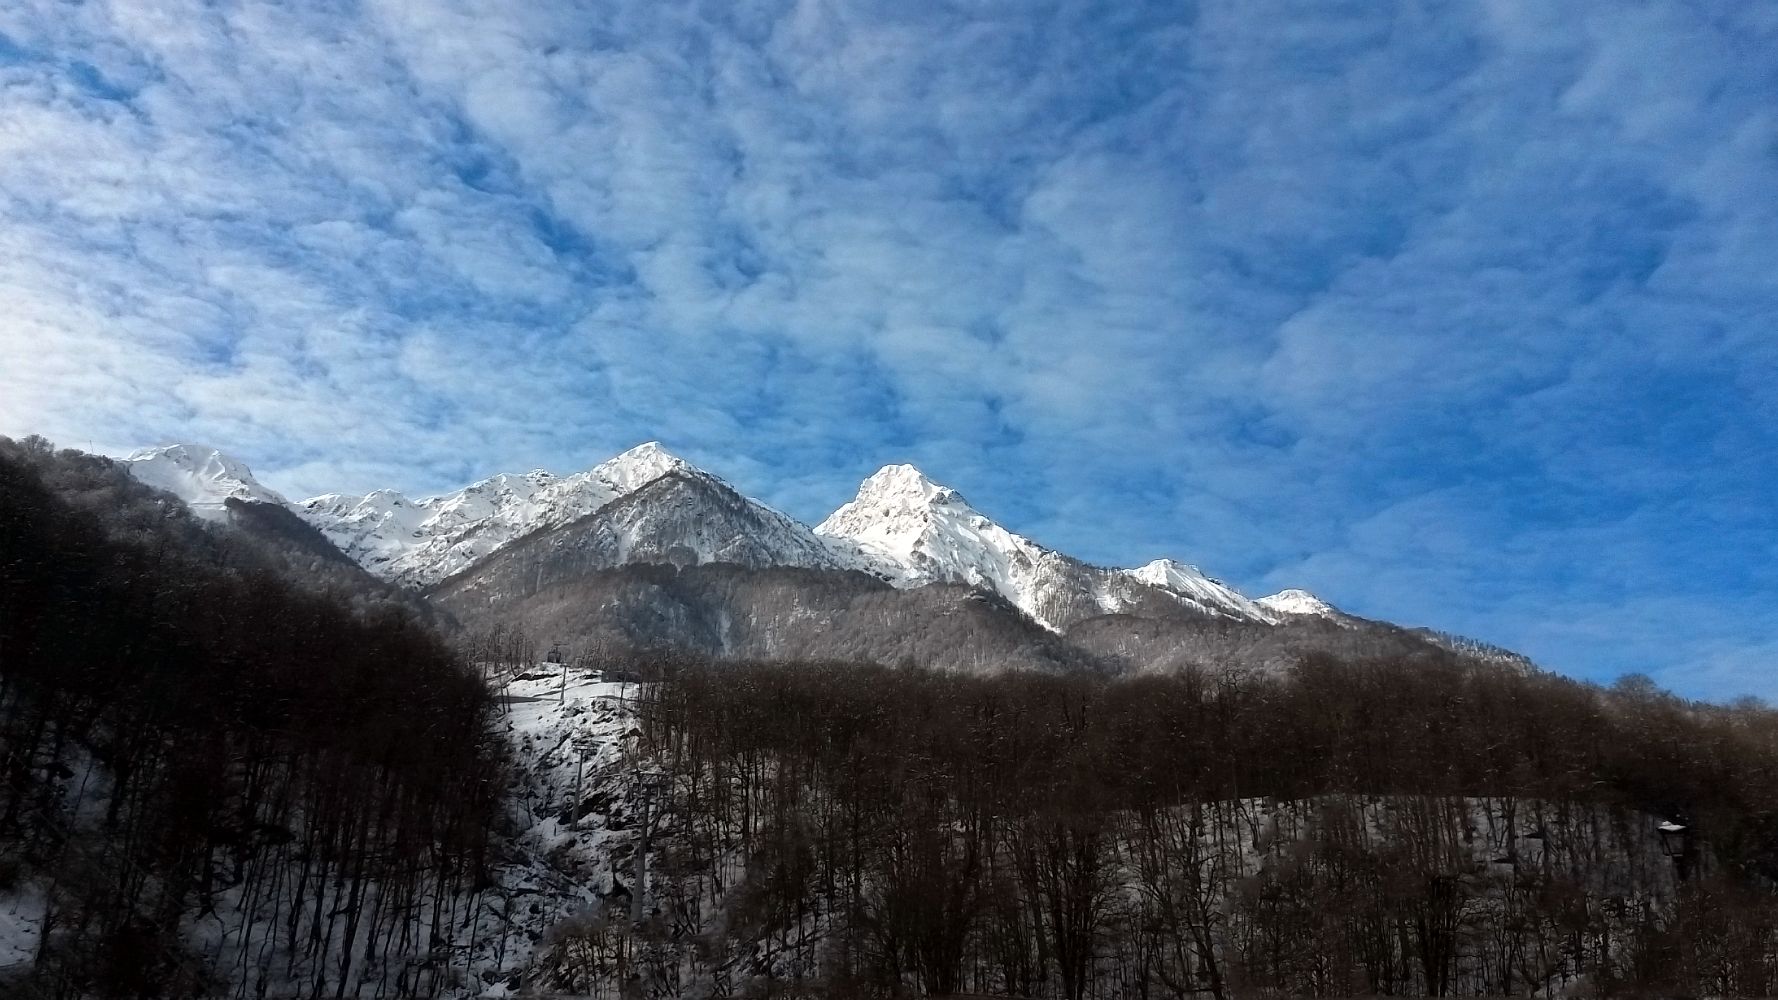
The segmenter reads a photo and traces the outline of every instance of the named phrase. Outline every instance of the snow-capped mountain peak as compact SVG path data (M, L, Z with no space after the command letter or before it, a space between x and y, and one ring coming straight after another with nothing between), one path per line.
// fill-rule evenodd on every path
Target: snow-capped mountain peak
M455 492L411 501L394 490L381 490L362 496L327 495L304 501L296 510L363 566L382 577L422 587L449 577L522 536L568 523L593 512L670 473L698 471L653 440L630 449L586 471L565 477L544 470L491 476Z
M932 481L912 465L887 465L863 481L856 495L816 527L814 531L866 569L899 586L917 586L932 582L961 582L987 586L1007 594L1008 575L1020 564L1032 563L1041 550L1027 540L1008 532L971 508L955 490Z
M1209 577L1196 567L1170 559L1163 558L1154 560L1140 567L1121 571L1126 575L1149 586L1166 591L1212 613L1242 619L1273 622L1277 616L1258 602L1250 600L1222 582Z
M597 466L584 475L601 480L620 492L626 493L674 471L697 471L693 466L669 452L658 441L649 441L634 447Z
M1255 603L1279 615L1290 616L1315 616L1339 619L1343 615L1338 609L1320 599L1311 593L1300 589L1288 589L1272 595L1258 599Z
M213 520L225 517L225 502L230 499L285 505L285 498L256 480L247 465L212 447L187 443L140 449L124 459L124 466L138 481L178 496L197 515Z
M1135 571L1099 569L1054 551L1004 528L970 506L957 491L932 481L910 465L888 465L865 480L856 495L814 530L856 564L902 588L938 582L964 583L997 592L1045 627L1056 629L1088 616L1124 612L1163 591L1162 599L1207 614L1267 622L1275 618L1238 594L1185 565L1161 560Z
M968 508L968 504L956 490L934 482L911 464L894 464L885 466L863 481L853 504L879 508L904 507L934 507L939 506Z
M542 538L508 563L559 551L572 567L597 568L636 562L731 562L740 565L862 569L902 589L936 583L963 584L999 594L1044 627L1057 631L1098 615L1192 613L1271 624L1304 614L1343 618L1337 610L1300 591L1288 591L1256 603L1186 563L1163 558L1134 569L1110 569L1086 564L1006 529L971 506L960 493L907 464L887 464L862 482L856 494L812 531L649 441L575 475L561 476L544 470L491 476L454 492L414 499L388 488L360 495L326 494L293 505L255 481L246 466L208 447L179 445L137 452L127 462L138 478L178 495L203 516L220 517L230 497L289 505L368 571L398 583L425 588L455 576L522 539Z
M1195 566L1190 565L1166 558L1161 558L1127 571L1130 576L1150 585L1170 588L1202 582L1213 582Z

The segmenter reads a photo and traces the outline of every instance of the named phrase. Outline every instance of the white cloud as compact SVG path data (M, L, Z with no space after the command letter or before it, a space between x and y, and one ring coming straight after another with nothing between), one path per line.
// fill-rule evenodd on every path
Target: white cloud
M17 3L1 11L0 117L0 430L121 446L168 437L206 438L241 452L283 490L439 488L500 468L575 467L655 436L804 516L819 516L881 461L914 459L1043 540L1106 562L1181 555L1248 584L1305 582L1362 611L1537 643L1540 608L1675 599L1701 609L1723 595L1667 580L1673 550L1696 545L1696 570L1768 598L1778 582L1734 564L1765 524L1737 484L1773 482L1756 457L1774 442L1778 225L1765 42L1778 42L1770 19L1714 24L1680 3L1646 4L1634 16L1509 5L1421 14L1292 4L875 6L813 0L745 5L373 3L359 11L287 6ZM1606 630L1596 650L1559 636L1546 646L1578 669L1610 673L1622 651ZM1748 649L1745 633L1704 615L1691 650ZM1625 547L1612 576L1577 571L1603 544Z

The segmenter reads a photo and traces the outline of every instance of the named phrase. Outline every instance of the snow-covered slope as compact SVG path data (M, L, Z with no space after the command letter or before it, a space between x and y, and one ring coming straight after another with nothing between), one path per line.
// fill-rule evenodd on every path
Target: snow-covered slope
M547 471L496 475L453 493L413 501L393 490L381 490L362 496L330 494L306 500L297 510L365 568L388 579L415 586L431 585L466 568L516 540L537 531L560 526L591 513L670 472L692 468L654 442L648 442L582 473L561 478Z
M138 481L176 495L197 515L213 520L225 519L227 499L286 505L285 497L259 483L245 464L211 447L194 444L175 444L138 450L122 461L124 466Z
M1315 616L1338 620L1346 617L1343 612L1306 591L1298 589L1289 589L1259 599L1254 603L1281 617L1302 616Z
M1138 570L1110 570L1092 566L1049 549L1004 528L971 507L956 490L933 482L911 465L888 465L865 480L854 499L841 507L815 528L843 557L899 587L915 587L934 582L961 582L997 592L1043 625L1056 630L1093 615L1126 612L1154 601L1158 596L1186 609L1221 617L1270 622L1275 618L1237 593L1183 565L1162 559Z
M1238 619L1272 622L1277 620L1276 609L1266 606L1264 601L1252 601L1226 585L1203 574L1198 568L1169 559L1157 559L1141 567L1123 571L1132 578L1161 589L1211 610Z
M897 586L910 587L933 582L962 582L989 587L1003 594L1018 590L1034 576L1038 563L1050 552L1006 530L971 508L957 491L930 481L915 466L887 465L863 481L854 499L843 505L814 529L833 543L835 549Z

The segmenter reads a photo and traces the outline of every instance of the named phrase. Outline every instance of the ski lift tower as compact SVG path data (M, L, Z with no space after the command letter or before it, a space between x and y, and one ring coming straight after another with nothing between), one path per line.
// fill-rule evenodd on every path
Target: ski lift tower
M1676 879L1682 883L1688 876L1688 866L1691 850L1691 836L1689 827L1666 819L1657 826L1663 852L1674 864Z
M643 918L643 900L647 892L647 858L653 826L656 816L655 804L664 794L668 787L668 775L663 771L651 768L641 768L636 771L633 780L633 794L638 804L638 848L635 854L636 863L630 915L632 926L639 927Z

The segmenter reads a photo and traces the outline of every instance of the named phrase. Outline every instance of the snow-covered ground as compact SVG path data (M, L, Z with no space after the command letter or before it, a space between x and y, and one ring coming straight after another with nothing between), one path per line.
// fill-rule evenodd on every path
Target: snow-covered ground
M609 905L628 905L611 895L614 873L627 889L635 833L631 821L635 764L632 704L637 684L606 681L599 671L543 663L513 676L504 687L505 724L518 767L508 809L515 833L496 873L498 888L482 899L473 935L463 941L471 947L469 993L501 997L519 985L538 948L556 924L601 913Z
M22 886L13 890L0 892L0 976L4 976L10 971L31 961L36 953L46 908L44 896L34 886Z

